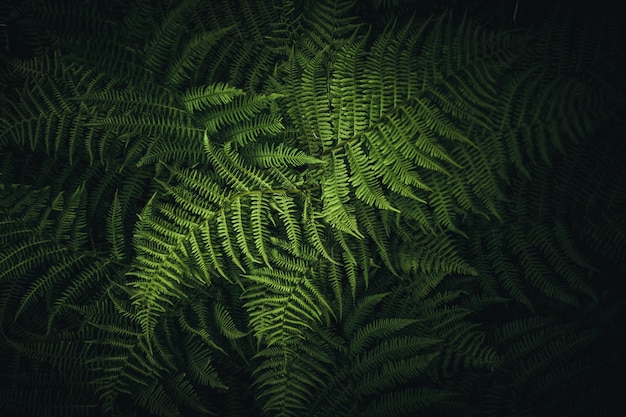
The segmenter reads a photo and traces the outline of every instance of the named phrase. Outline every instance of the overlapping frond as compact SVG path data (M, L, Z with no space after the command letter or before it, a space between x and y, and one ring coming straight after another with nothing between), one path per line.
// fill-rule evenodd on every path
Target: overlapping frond
M444 10L407 1L150 1L63 1L35 0L1 8L0 28L0 164L0 355L2 359L0 409L26 415L291 416L449 416L608 415L621 357L616 345L625 340L622 281L626 239L623 116L626 100L620 50L620 18L581 26L574 13L564 25L557 15L529 31L502 32L471 16L476 9L421 15L420 10ZM11 48L26 42L23 54Z

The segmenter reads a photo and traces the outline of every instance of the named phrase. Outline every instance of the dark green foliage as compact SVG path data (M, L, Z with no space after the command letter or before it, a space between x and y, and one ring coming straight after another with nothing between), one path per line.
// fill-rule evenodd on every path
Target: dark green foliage
M88 1L31 0L0 8L0 84L0 410L4 415L47 416L489 416L606 415L624 405L617 396L625 333L622 300L626 253L625 86L620 18L585 22L563 9L532 30L496 31L484 10L437 7L420 1Z

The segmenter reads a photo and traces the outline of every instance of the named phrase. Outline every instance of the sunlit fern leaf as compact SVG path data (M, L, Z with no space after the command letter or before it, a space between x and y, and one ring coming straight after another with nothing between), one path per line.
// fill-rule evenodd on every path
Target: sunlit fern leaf
M284 129L281 119L273 114L260 114L246 121L243 121L235 126L224 129L220 135L225 142L233 142L240 146L244 146L254 142L258 139L264 137L274 137Z
M242 198L236 198L231 205L232 214L229 219L225 219L220 223L225 231L231 227L235 234L235 239L234 239L242 252L247 257L254 263L260 263L261 259L253 250L253 244L249 240L250 235L248 234L247 217L247 208L242 203ZM229 227L228 223L232 223Z
M340 54L343 58L332 63L332 71L329 75L327 91L329 102L329 109L333 133L336 138L347 140L356 136L362 129L367 128L368 112L373 110L368 106L367 97L359 97L358 93L361 89L363 81L358 79L362 71L360 67L365 59L365 53L364 46L368 39L366 35L357 41L346 42L342 47ZM340 111L330 111L336 109Z
M246 94L241 89L227 85L226 83L217 83L212 85L208 85L203 87L195 87L186 91L181 100L186 109L190 112L194 112L200 110L204 110L211 107L226 104L232 101L236 97Z
M271 180L265 176L262 172L254 168L249 168L244 166L239 162L239 158L234 152L232 144L226 144L223 146L217 146L213 144L205 131L203 143L206 155L213 168L220 176L222 180L235 188L235 191L244 192L258 188L266 189L271 188L270 184Z
M254 284L248 285L243 296L247 301L244 305L250 316L250 326L254 329L255 337L269 346L289 340L301 338L304 330L321 321L331 310L330 306L316 284L313 276L295 271L264 268L245 276Z
M206 285L211 285L213 272L215 269L222 276L226 275L221 266L222 262L213 248L216 246L215 239L212 235L211 229L208 224L204 224L197 229L188 234L184 246L186 250L185 256L191 258L198 268L199 274L195 276L192 271L192 276L197 277L199 281Z
M252 144L241 149L243 158L248 161L262 168L277 167L275 168L293 167L322 164L323 160L305 153L299 149L290 147L282 142L276 145L271 142L268 143Z
M374 163L371 166L375 173L388 188L391 192L396 193L403 197L423 202L427 201L417 193L415 188L421 189L430 190L430 187L424 183L421 177L407 160L396 154L394 150L387 145L385 148L388 153L383 152L383 149L377 147L378 143L384 142L384 136L374 132L367 132L365 135L368 140L364 142L369 159L373 161L382 161L382 163ZM389 152L396 155L389 156ZM393 165L398 161L399 165Z
M361 144L358 142L346 148L347 156L350 168L350 181L355 190L355 194L356 198L361 199L368 205L373 205L383 210L398 211L395 207L393 207L386 197L381 185L376 177L376 172L370 167L371 161L364 156Z
M290 243L290 252L297 256L300 255L300 248L302 244L302 231L301 224L298 222L296 201L286 193L284 194L274 193L273 200L270 204L274 204L281 220L287 237Z
M217 219L217 234L221 239L221 243L225 253L231 258L234 264L238 267L240 271L245 272L245 269L240 260L235 248L238 242L244 243L245 242L239 234L234 240L231 237L230 231L231 227L227 218L226 219L225 211L221 211L219 216ZM250 253L250 252L247 248L247 244L239 248L243 254ZM239 211L240 205L236 204L231 209L235 212ZM250 260L255 263L257 261L253 256ZM236 199L237 204L240 201Z
M235 96L232 101L224 104L215 111L199 115L199 118L204 125L208 134L214 134L220 131L224 126L237 124L235 123L251 118L266 108L273 101L282 96L278 92L273 94L265 95L260 94L252 95Z
M179 243L185 235L164 225L152 216L153 210L152 201L145 206L141 214L135 233L133 244L138 253L137 265L126 274L136 278L127 285L134 289L133 302L138 308L137 316L141 323L145 336L148 341L153 337L155 328L160 315L166 311L165 305L172 304L172 298L184 297L183 292L174 285L180 281L188 267L179 252Z
M245 198L247 206L238 230L236 221L234 231L239 234L235 239L247 258L253 257L248 242L247 232L252 231L251 241L256 254L268 263L266 244L269 236L265 226L270 194L250 193L230 198L230 203L218 188L218 184L200 176L194 171L179 171L178 176L182 183L182 187L173 188L166 185L180 206L165 204L161 205L159 210L164 217L161 221L151 221L146 229L145 240L139 243L139 261L155 275L145 274L143 270L132 271L128 274L139 278L130 285L142 289L137 296L143 301L135 300L141 306L143 326L147 336L153 331L158 315L165 311L160 302L171 303L167 294L179 297L183 294L177 288L188 269L184 262L187 256L193 257L206 282L210 282L210 268L219 272L224 277L228 277L222 266L224 261L221 253L215 251L219 231L215 229L215 220L222 217L216 215L218 211L227 209L234 202L240 204L239 199ZM211 144L205 131L204 138L204 147L206 155L224 181L233 183L241 191L257 188L270 188L271 180L255 169L246 167L227 142L223 147ZM233 118L245 117L262 109L267 102L262 100L260 105L247 110L241 115L231 114L225 117L224 122L234 123ZM208 203L189 193L189 188L200 191L209 198ZM241 265L240 255L232 252L232 243L224 248L231 250L228 255ZM187 212L200 217L195 221L184 220ZM228 228L223 221L220 228L222 235ZM165 223L165 218L169 218L174 224ZM146 298L150 290L156 292ZM184 247L189 244L189 251Z
M266 215L269 211L269 202L265 195L260 193L254 193L249 196L250 216L250 223L254 245L257 251L266 265L269 265L268 251L266 243L269 239L269 233L267 229L264 225L267 224L268 219Z
M311 199L310 194L306 194L305 197L303 213L304 233L309 243L327 260L333 263L337 262L329 252L327 249L328 245L329 236L327 236L327 229L323 223L319 219L317 215L313 211L313 205Z
M323 212L327 221L334 227L357 237L363 236L359 229L357 220L354 213L354 207L349 203L350 197L350 190L348 182L348 171L344 159L344 155L338 152L333 152L330 158L331 160L327 165L328 167L322 187L322 195L324 202L324 207Z

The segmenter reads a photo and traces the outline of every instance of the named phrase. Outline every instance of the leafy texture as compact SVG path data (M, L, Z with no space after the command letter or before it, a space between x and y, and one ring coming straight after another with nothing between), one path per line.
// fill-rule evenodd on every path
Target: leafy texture
M625 332L622 299L626 253L626 174L623 166L626 93L620 18L581 22L578 9L559 10L535 29L503 31L478 7L468 11L403 1L95 1L91 2L35 0L1 8L8 20L0 22L0 328L1 381L0 412L30 416L411 416L600 416L624 406L616 395Z

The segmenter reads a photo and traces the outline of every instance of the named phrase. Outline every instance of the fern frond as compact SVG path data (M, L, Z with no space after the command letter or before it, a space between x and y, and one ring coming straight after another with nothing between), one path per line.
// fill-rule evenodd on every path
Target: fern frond
M433 235L419 233L408 225L405 229L396 231L397 238L389 245L388 251L393 261L390 261L401 270L408 273L445 274L457 273L459 274L476 275L477 272L473 265L463 258L453 239L445 234Z
M201 384L209 387L226 389L227 387L222 381L215 369L212 352L214 351L209 347L199 338L191 339L186 337L185 350L188 356L187 361L190 376Z
M312 272L305 274L292 270L283 270L264 268L258 270L253 274L246 275L246 279L250 280L253 284L248 287L243 296L247 300L243 307L248 310L250 317L250 325L254 329L257 340L262 341L269 346L278 343L283 343L293 338L298 339L303 337L302 333L304 329L310 328L315 324L320 322L323 317L332 311L328 303L315 282Z
M373 321L362 327L353 335L350 341L350 354L361 354L367 349L374 340L378 339L382 339L406 327L416 323L416 320L410 319L382 319Z
M274 167L278 168L291 167L296 167L310 165L322 164L323 160L305 153L299 149L290 147L284 143L280 143L276 145L273 143L263 143L259 144L252 144L242 149L244 159L262 168L267 168Z
M166 311L163 304L173 304L172 298L179 298L185 296L183 292L175 286L189 269L178 246L183 235L175 230L164 227L151 217L153 208L150 202L143 210L136 230L133 244L138 252L138 261L141 267L136 267L127 273L136 279L128 285L135 289L134 304L139 308L138 318L142 325L147 340L152 339L159 316Z
M218 111L203 116L204 121L204 125L208 133L212 134L216 133L226 125L233 125L250 118L265 109L268 105L281 96L277 93L266 95L247 95L234 97L232 101L221 106Z
M196 81L199 77L198 68L204 66L204 62L212 49L227 36L233 33L234 29L234 25L207 32L203 32L196 35L185 43L182 51L178 52L175 59L168 58L170 64L166 66L164 83L173 87L179 87L191 82Z
M379 182L376 177L376 170L369 165L373 162L365 157L364 153L358 143L347 148L347 157L350 168L350 181L355 190L355 197L370 205L375 206L381 209L398 212L397 208L393 207L386 197L384 192Z
M348 170L344 160L344 156L340 153L333 153L331 157L333 163L329 163L325 179L322 185L322 193L324 205L323 208L324 217L333 227L359 238L363 236L359 229L353 206L349 203L350 197L350 190L348 180Z
M279 134L284 128L281 119L272 114L260 114L250 120L243 121L232 127L224 129L222 135L225 142L233 142L240 146L244 146L256 141L260 138L269 137L273 137Z
M197 87L187 90L181 99L182 103L189 112L194 112L200 110L204 110L208 107L216 106L230 103L234 98L245 94L242 89L230 86L224 83L216 83L216 84L203 87Z
M369 416L383 417L406 416L414 415L415 412L420 411L427 410L432 407L444 403L450 402L454 396L452 393L438 389L424 387L426 388L409 388L394 392L384 395L368 404L367 410L364 415Z
M53 330L63 319L70 311L79 311L88 302L84 299L84 294L100 286L108 279L115 281L120 281L126 271L108 259L101 261L92 261L80 270L75 276L71 283L64 288L56 297L54 304L51 309L48 320L46 334L51 334ZM98 297L103 295L98 290Z
M324 48L328 45L340 44L342 40L346 38L360 28L359 22L348 13L353 9L355 1L351 0L343 0L339 1L321 1L309 6L308 13L304 16L303 23L305 27L304 30L309 33L311 44L307 49L313 54L320 49Z
M268 347L260 351L254 358L263 361L254 369L255 383L259 390L258 397L262 402L263 412L286 416L296 416L308 409L307 404L311 399L311 393L324 382L324 378L329 374L326 353L313 341L309 346L299 343L290 343L279 346Z
M106 227L107 233L107 239L111 247L112 256L114 261L120 262L126 259L127 248L125 241L125 234L123 228L123 224L122 211L117 193L116 192L107 219L107 223Z
M54 265L44 274L33 281L23 295L15 314L15 319L17 319L36 302L42 297L47 294L53 293L53 288L61 282L67 282L76 270L83 268L87 264L87 260L80 256L73 256L61 264Z
M215 316L218 326L220 330L227 338L235 340L245 336L247 334L237 329L232 317L228 311L224 306L220 304L215 304Z
M363 325L363 323L374 310L377 304L390 293L381 293L379 294L374 294L363 297L358 300L353 308L352 308L350 316L343 320L344 325L343 327L345 332L348 337L352 337L357 330Z
M357 390L360 393L365 395L379 392L391 386L398 386L403 382L421 375L429 365L437 354L433 354L420 357L413 357L409 359L398 360L385 363L379 371L379 374L372 373L364 375L360 381Z
M626 339L620 291L626 240L624 150L623 19L617 15L582 25L574 11L561 24L559 12L529 32L492 29L493 18L475 6L458 16L456 7L422 6L410 1L170 0L166 2L109 0L66 0L58 7L49 0L35 0L0 8L0 53L0 260L0 355L5 365L0 375L0 409L11 414L37 415L280 416L376 416L417 415L485 417L544 415L599 416L624 402L612 401L619 383L620 347Z
M146 67L157 73L161 72L162 68L166 67L166 64L171 57L175 56L180 44L185 41L184 37L186 32L184 29L188 22L189 17L198 6L198 0L187 0L174 5L174 8L164 15L162 21L157 25L152 37L145 46L146 54Z
M15 143L33 150L42 149L51 154L57 155L62 151L68 150L66 155L73 161L77 146L85 131L86 112L70 100L68 96L75 94L83 87L79 85L77 72L81 69L58 62L53 66L58 67L59 79L54 79L50 77L42 77L35 72L33 78L27 80L32 85L24 87L17 99L10 104L11 111L4 113L1 120L3 128L0 137L0 144ZM36 71L43 71L48 65L45 61L41 63L34 59ZM60 59L55 56L55 61Z
M171 402L168 394L165 390L163 386L156 381L154 381L144 388L139 390L136 398L137 404L149 411L163 417L180 417L180 412L175 404Z

